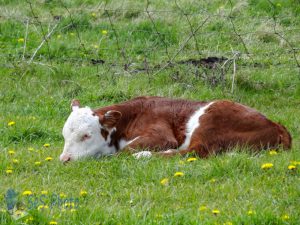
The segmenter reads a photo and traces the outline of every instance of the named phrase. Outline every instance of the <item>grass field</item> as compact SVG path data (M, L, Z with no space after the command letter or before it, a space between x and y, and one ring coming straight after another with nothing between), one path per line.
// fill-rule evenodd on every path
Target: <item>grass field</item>
M113 0L101 2L95 0L33 1L0 0L0 153L0 224L228 224L300 224L300 138L300 73L299 69L300 53L300 3L296 0L271 0L194 1L190 0L170 1L153 0L147 5L147 1L121 1ZM95 108L126 100L141 95L153 95L200 100L229 99L245 104L257 109L273 120L284 124L293 136L293 147L291 151L266 151L255 155L243 150L238 149L230 153L203 160L199 158L192 162L187 161L191 156L168 159L156 158L137 160L130 156L109 157L98 160L84 160L64 165L57 160L63 148L62 127L70 112L70 101L74 98L80 99L82 104ZM228 58L228 64L222 69L223 62L214 68L188 63L192 60L207 59L207 57ZM14 209L8 210L8 199L16 203ZM274 165L266 169L260 168L267 163ZM177 172L182 172L184 176L173 176ZM47 42L41 42L48 35Z

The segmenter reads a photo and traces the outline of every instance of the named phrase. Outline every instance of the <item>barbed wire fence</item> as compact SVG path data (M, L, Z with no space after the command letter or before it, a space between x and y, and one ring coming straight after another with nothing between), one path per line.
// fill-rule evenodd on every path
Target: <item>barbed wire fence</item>
M279 21L290 16L280 17L275 13L276 5L270 0L268 1L273 11L271 16L262 18L272 26L272 30L262 31L267 35L275 35L279 41L285 43L282 47L278 46L277 51L272 50L252 53L249 47L249 35L256 35L259 31L249 29L242 31L236 23L237 19L254 19L247 16L235 13L233 3L229 0L230 9L226 12L212 13L205 9L201 8L196 11L191 12L181 7L178 1L174 0L175 9L169 10L155 10L150 7L150 1L147 0L143 9L133 8L121 8L113 9L108 7L106 3L100 3L93 9L84 9L95 17L105 20L107 29L110 33L110 43L116 51L113 58L104 58L92 52L88 46L92 45L83 36L84 31L92 26L76 22L76 15L80 14L83 9L71 9L60 0L60 7L66 12L62 15L55 15L51 13L52 18L38 16L35 9L35 5L30 1L26 0L30 15L22 16L4 15L0 16L1 22L9 20L23 25L24 29L22 51L18 51L0 54L0 58L5 58L6 62L13 61L21 61L27 64L35 63L50 66L54 63L80 63L84 62L97 66L105 65L119 69L125 74L146 73L149 77L154 77L159 73L172 68L183 65L193 66L195 75L209 81L212 86L225 82L226 74L231 73L231 89L233 93L237 69L244 66L261 66L258 59L266 57L277 58L275 66L284 65L287 58L293 60L288 66L296 69L300 79L300 64L298 55L300 51L290 39L289 34L294 34L300 33L300 28L285 29L279 29ZM121 36L128 35L125 41L120 39L120 32L125 31L117 26L116 16L121 13L143 15L143 20L149 22L153 29L136 29ZM178 44L169 45L165 32L158 24L165 15L180 18L185 22L185 33L181 36ZM71 55L61 56L55 61L51 45L55 40L52 35L63 32L67 30L74 30L73 36L77 39L76 44L68 47L68 51L75 52ZM145 37L154 35L160 43L156 42L149 47L141 49L143 57L137 61L131 54L128 41L133 32L144 33ZM205 50L205 45L199 43L199 37L206 36L211 37L218 35L228 35L240 46L239 51L230 45L231 50L227 51L209 48ZM230 29L213 31L204 29L207 24L216 19L222 19L230 25ZM41 37L40 43L28 48L30 31ZM154 52L159 52L160 58L159 62L148 55ZM113 49L101 45L98 51L110 51ZM9 37L15 40L21 37L13 35ZM173 76L175 80L179 77L174 72ZM279 58L286 58L281 63ZM96 22L92 29L98 26ZM10 36L5 34L6 38Z

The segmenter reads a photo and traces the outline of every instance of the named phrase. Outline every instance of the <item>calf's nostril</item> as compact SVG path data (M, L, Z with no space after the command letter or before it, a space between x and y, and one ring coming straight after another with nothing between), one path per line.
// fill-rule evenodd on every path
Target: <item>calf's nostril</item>
M60 159L63 163L67 163L67 162L71 161L71 159L70 155L66 154L67 155L62 155L61 154Z
M69 163L68 162L72 159L70 157L68 158L64 161L63 160L63 164Z
M66 163L70 161L71 159L69 156L64 159L64 163Z

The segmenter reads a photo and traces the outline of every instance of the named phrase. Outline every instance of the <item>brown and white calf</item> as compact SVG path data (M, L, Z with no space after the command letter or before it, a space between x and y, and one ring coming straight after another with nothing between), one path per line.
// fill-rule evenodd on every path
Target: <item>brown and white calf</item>
M281 147L285 149L291 148L291 136L285 127L268 119L256 110L238 103L222 100L207 102L172 99L160 97L139 97L125 102L93 110L88 107L80 108L79 101L72 100L72 111L63 128L63 134L65 141L64 150L60 157L63 162L74 160L89 156L96 157L113 154L127 150L134 152L136 150L145 150L134 154L137 158L154 154L166 156L178 154L183 154L194 151L201 157L206 157L210 155L228 150L236 146L247 147L256 150Z

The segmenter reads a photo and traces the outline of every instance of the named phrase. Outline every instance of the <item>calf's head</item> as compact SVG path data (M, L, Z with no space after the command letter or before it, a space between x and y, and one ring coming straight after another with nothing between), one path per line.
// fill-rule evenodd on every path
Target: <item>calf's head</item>
M121 117L121 113L117 111L112 110L107 112L103 115L101 114L97 114L92 110L88 107L80 108L79 100L73 100L71 104L72 110L70 115L65 123L62 133L65 141L63 153L60 156L60 160L64 162L72 160L77 160L86 157L98 157L103 155L107 155L114 154L116 151L115 147L110 145L110 136L115 129L115 127Z

